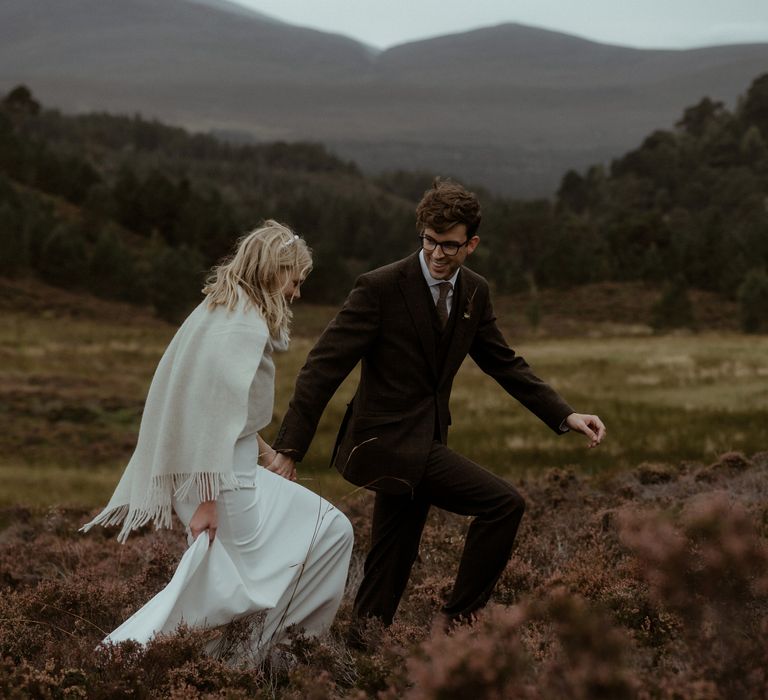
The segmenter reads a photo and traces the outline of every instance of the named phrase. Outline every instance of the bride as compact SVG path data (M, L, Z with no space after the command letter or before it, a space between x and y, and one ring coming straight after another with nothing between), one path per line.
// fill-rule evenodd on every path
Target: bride
M259 660L268 646L279 641L287 627L294 624L313 635L328 629L341 602L352 548L352 529L348 519L328 502L295 482L295 472L280 473L269 470L276 454L257 433L271 422L274 398L274 352L287 349L291 302L300 296L300 286L312 268L311 254L304 241L283 225L271 220L239 241L233 257L213 269L202 292L207 296L178 330L161 359L149 389L136 448L107 507L82 529L123 524L117 539L124 543L131 532L152 520L157 528L172 526L172 508L186 527L189 545L170 583L143 607L104 639L104 643L132 639L146 644L155 634L172 632L180 623L213 628L250 615L261 618L246 644L251 660ZM223 652L225 634L208 645L212 653Z

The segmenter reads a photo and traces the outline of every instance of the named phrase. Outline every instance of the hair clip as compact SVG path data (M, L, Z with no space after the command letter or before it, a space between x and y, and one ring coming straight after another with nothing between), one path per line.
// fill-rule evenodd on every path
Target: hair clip
M298 235L294 234L293 238L286 242L282 244L281 248L286 248L294 244L298 241L300 237Z

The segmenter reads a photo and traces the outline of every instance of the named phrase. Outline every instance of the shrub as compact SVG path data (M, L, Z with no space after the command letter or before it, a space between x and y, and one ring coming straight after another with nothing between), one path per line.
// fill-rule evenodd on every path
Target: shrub
M745 332L750 333L768 332L768 275L764 268L756 268L749 271L739 288L738 292L741 326Z
M29 257L28 244L23 226L22 218L17 210L7 203L0 201L0 274L13 277L20 273L29 263ZM0 180L0 188L3 184Z
M679 277L665 288L660 298L654 305L652 309L652 319L651 324L654 329L661 330L688 327L693 327L694 323L693 310L685 281Z
M768 595L768 547L747 511L722 493L696 499L683 510L679 526L663 515L649 516L647 512L635 511L623 514L621 535L623 542L636 554L639 572L649 584L652 597L681 619L681 638L688 647L690 663L687 673L689 683L711 683L723 697L755 697L765 692L765 676L758 671L763 667L767 648L764 628L766 623L764 606Z

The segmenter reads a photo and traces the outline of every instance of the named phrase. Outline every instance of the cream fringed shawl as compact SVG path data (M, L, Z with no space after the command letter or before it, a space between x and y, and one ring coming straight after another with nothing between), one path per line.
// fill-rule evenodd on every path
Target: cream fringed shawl
M246 303L242 293L238 306L231 312L221 305L209 310L206 299L192 312L179 329L161 359L152 381L145 405L136 448L108 505L96 518L81 528L84 532L97 524L107 526L123 524L117 540L124 543L131 531L154 519L156 528L171 527L172 499L186 500L193 492L202 500L215 500L221 490L239 488L233 467L234 446L248 418L249 389L262 359L269 336L267 325L256 309ZM263 428L271 418L265 416L255 429Z

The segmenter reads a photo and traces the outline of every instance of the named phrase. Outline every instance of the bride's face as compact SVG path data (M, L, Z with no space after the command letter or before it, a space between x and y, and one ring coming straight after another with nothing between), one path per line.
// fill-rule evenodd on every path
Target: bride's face
M301 297L300 286L303 281L296 271L288 270L284 274L284 279L281 291L286 300L290 303Z

